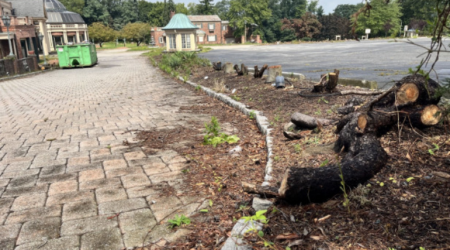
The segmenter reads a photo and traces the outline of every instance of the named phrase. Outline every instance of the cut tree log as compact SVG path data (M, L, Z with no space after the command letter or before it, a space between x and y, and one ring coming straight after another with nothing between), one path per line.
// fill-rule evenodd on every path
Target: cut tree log
M413 75L404 78L400 81L389 91L363 105L355 112L348 114L338 122L336 133L340 134L334 146L335 153L345 153L340 163L334 164L319 168L305 167L292 167L287 169L278 191L280 198L292 203L323 202L341 192L341 176L344 180L346 187L352 188L369 180L384 167L389 157L382 147L378 137L399 122L406 125L408 119L413 127L431 126L440 122L439 109L436 105L440 98L434 95L438 87L436 82L428 80L426 88L423 84L427 81L423 76ZM361 102L353 100L346 104L355 104ZM402 99L400 103L395 102L399 95ZM419 94L416 94L416 87Z
M268 73L265 83L271 83L275 82L275 79L277 75L282 75L282 69L281 65L273 65L275 66L270 66L267 71Z
M248 75L248 68L243 64L241 64L241 68L239 70L239 66L236 64L235 66L234 64L234 69L236 72L238 76Z
M407 118L406 124L410 124L414 127L422 128L437 125L443 116L439 107L435 105L429 105L425 107L418 107L403 109L400 114L402 118L405 117Z
M326 119L322 119L313 117L297 112L291 115L291 122L295 124L297 127L307 129L314 129L318 127L326 126L334 124L335 122L331 120Z
M234 72L233 64L231 63L226 63L223 67L224 71L226 74L230 74Z
M213 68L218 71L222 70L222 64L219 60L219 62L215 62L211 63L213 64Z
M328 92L333 92L334 90L337 86L339 78L339 75L340 71L336 69L335 68L334 73L329 73L329 79L326 84L325 87Z
M346 115L351 113L355 111L357 107L365 102L362 98L356 97L352 97L345 103L343 107L337 109L337 112L342 115Z
M255 68L254 73L254 78L262 78L266 69L268 68L268 66L266 63L261 69L260 71L257 65L256 67L255 65L254 70Z
M359 145L354 152L347 153L339 165L333 164L319 168L304 168L292 167L287 169L279 189L279 197L293 204L316 202L323 202L337 194L342 192L341 188L340 167L342 170L342 174L347 188L352 188L371 179L377 173L383 168L387 161L388 157L375 135L371 134L366 134L356 138L355 143Z

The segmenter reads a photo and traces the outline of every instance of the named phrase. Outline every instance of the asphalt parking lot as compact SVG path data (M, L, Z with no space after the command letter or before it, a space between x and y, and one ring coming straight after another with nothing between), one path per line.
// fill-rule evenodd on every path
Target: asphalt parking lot
M307 79L318 80L321 74L331 71L336 68L341 70L341 78L363 79L378 82L379 88L387 88L407 74L409 68L415 68L420 62L422 57L417 57L426 51L421 47L405 43L406 40L400 40L396 42L392 39L379 39L381 40L332 42L255 46L238 45L230 46L212 46L213 50L201 55L212 61L232 62L234 65L243 63L250 67L266 64L271 65L282 65L283 71L301 73L305 75ZM441 82L446 77L450 78L450 53L441 53L439 61L434 68ZM420 45L427 47L431 42L430 38L419 38L410 40ZM436 74L432 73L431 78L436 79Z

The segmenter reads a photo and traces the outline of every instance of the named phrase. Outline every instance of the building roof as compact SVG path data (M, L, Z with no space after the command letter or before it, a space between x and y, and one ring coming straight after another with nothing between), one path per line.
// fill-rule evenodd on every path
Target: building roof
M85 22L81 16L80 14L68 11L67 10L65 6L57 0L45 0L45 7L47 12L48 18L47 23L50 24L84 24Z
M178 13L173 16L168 24L163 29L162 27L163 30L176 29L198 29L198 27L192 23L186 15L181 13Z
M15 10L15 15L18 16L22 17L26 16L34 18L46 18L46 12L44 6L44 0L7 0L7 1L12 3L13 10L14 8Z
M188 17L190 21L195 22L203 22L201 21L208 22L220 22L221 20L219 16L217 15L189 15Z

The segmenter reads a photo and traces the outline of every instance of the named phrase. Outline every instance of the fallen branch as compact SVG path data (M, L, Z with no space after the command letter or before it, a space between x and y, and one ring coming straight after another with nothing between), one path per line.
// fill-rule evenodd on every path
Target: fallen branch
M261 195L262 197L269 198L273 198L278 197L278 189L274 187L266 186L256 186L256 185L243 182L242 183L243 191L248 193L257 194Z

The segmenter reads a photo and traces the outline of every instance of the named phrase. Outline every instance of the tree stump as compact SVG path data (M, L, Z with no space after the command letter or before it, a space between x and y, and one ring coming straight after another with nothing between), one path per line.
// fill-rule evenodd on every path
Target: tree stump
M238 76L243 76L248 75L248 68L243 64L241 64L241 68L238 68L240 67L236 64L235 66L234 64L234 69Z
M274 65L276 66L272 66L268 67L268 74L265 83L271 83L275 82L275 79L277 75L282 75L282 69L281 65Z
M268 68L268 66L266 63L261 69L260 71L257 65L256 67L255 65L254 70L255 68L254 73L254 78L262 78L266 69Z
M213 63L213 68L217 71L223 70L222 69L222 64L219 60L219 62L213 62L212 65Z
M225 74L230 74L234 72L233 64L231 63L226 63L223 67Z

